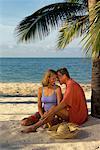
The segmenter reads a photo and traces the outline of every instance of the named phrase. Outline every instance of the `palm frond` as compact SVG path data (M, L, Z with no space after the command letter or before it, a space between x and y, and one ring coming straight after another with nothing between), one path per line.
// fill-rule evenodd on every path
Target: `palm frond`
M65 2L77 3L82 4L86 7L88 7L88 0L65 0Z
M90 17L94 16L91 24L90 25L90 30L87 34L83 39L83 41L85 41L83 49L87 55L89 52L89 55L91 50L92 57L98 57L100 54L100 1L98 2L97 3L94 8L92 8L89 15L90 15Z
M40 9L20 22L16 29L16 32L19 39L19 41L25 41L25 42L35 38L38 32L39 37L42 38L46 36L50 33L52 27L57 27L59 24L59 20L65 20L67 17L67 20L69 20L78 16L78 15L82 15L84 9L84 12L87 11L85 6L77 3L68 3L64 2L62 3L58 3L49 5Z
M65 48L75 37L79 37L80 36L86 32L88 28L89 20L88 15L86 16L77 16L77 19L70 23L67 22L64 26L60 31L59 33L58 44L58 48Z
M92 57L98 57L100 54L100 1L99 1L94 8L91 9L89 16L87 15L88 16L82 17L82 16L77 19L70 24L67 22L64 26L60 31L60 35L58 41L58 48L65 48L74 38L79 36L84 35L84 36L81 42L84 42L83 49L86 55L90 56L92 53ZM89 24L89 17L91 18L92 17L93 19L91 24ZM84 34L85 33L87 34Z

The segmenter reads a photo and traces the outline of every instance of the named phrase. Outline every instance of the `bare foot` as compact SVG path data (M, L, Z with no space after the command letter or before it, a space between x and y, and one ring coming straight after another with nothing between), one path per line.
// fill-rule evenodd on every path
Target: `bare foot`
M30 127L26 129L21 131L23 133L24 133L36 132L36 129L33 127Z

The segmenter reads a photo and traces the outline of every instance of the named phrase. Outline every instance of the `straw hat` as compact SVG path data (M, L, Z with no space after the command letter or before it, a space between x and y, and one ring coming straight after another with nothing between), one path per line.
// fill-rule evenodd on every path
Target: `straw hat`
M64 122L53 126L49 128L48 132L52 138L60 139L75 138L77 135L79 131L79 129L78 125L77 125L73 123L68 123Z

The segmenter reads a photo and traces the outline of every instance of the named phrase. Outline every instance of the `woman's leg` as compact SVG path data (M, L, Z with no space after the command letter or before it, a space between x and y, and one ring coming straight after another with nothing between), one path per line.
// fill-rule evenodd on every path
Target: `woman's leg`
M24 126L29 126L39 121L40 117L41 117L39 113L40 112L36 112L34 115L30 116L27 118L22 119L21 121L21 125Z

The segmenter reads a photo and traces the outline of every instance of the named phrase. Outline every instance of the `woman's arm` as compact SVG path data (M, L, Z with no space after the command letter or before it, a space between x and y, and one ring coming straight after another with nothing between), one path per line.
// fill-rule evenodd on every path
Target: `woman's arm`
M41 116L42 118L43 114L43 111L41 99L42 95L42 88L41 86L38 90L38 109L39 113Z
M57 99L57 103L58 105L61 101L63 97L62 94L62 92L60 86L58 86L56 90Z

